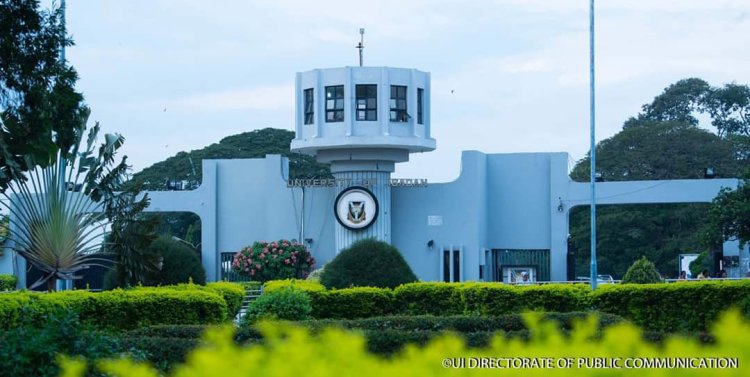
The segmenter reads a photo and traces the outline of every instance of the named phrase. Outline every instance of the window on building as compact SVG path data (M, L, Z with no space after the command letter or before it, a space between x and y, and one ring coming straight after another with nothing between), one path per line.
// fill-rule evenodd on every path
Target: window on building
M417 91L417 120L418 124L423 124L423 107L424 89L422 88L418 88Z
M326 110L326 122L344 122L344 85L339 85L337 86L325 86L326 100L325 108Z
M313 88L309 88L304 90L304 124L313 124L314 120L314 105Z
M444 249L442 258L443 260L443 278L444 282L461 282L461 249Z
M391 85L390 106L390 121L397 122L408 122L409 115L407 113L407 106L406 97L407 87L403 86Z
M356 120L361 121L377 121L377 85L369 85L356 85Z

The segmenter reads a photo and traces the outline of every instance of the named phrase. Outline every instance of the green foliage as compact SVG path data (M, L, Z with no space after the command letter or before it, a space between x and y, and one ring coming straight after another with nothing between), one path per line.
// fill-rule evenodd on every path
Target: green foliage
M287 288L264 294L251 302L242 321L250 322L254 322L261 318L274 318L284 320L300 320L309 318L312 311L312 307L310 302L310 298L307 293L301 290L292 288Z
M243 284L239 284L226 282L211 282L206 285L206 289L212 290L222 296L227 305L228 313L228 318L234 318L239 312L245 297L245 289Z
M199 258L195 251L191 248L184 244L166 237L160 237L153 242L149 247L149 252L159 256L161 261L161 268L148 274L146 285L170 285L184 283L191 281L201 285L205 284L205 271Z
M95 293L84 291L67 291L48 294L42 294L27 292L18 292L0 295L0 328L10 328L17 325L22 317L22 313L31 320L37 320L60 309L68 309L78 314L82 322L101 329L128 329L157 324L215 324L225 322L228 318L227 302L212 290L161 288L145 287L131 290L117 290Z
M56 359L58 354L86 358L92 360L100 358L117 356L121 348L117 339L111 336L85 328L74 313L67 311L63 311L55 313L50 313L39 323L31 322L27 316L16 327L0 330L0 375L7 376L58 376L59 368Z
M286 280L275 280L266 282L263 286L264 293L270 293L279 290L285 289L289 287L292 287L303 290L307 292L320 292L325 291L325 287L321 284L316 282L305 280L288 279Z
M15 276L11 275L0 274L0 291L13 290L17 289L16 288L17 283L17 279Z
M151 166L133 176L133 182L143 182L148 190L166 190L166 181L170 179L191 181L196 186L200 184L202 177L202 160L209 159L232 159L263 158L267 155L279 154L290 158L290 178L332 178L328 165L317 163L312 157L290 152L290 144L295 135L293 131L269 128L265 128L230 136L223 138L220 142L198 150L183 152Z
M195 338L179 337L165 337L134 335L129 333L121 337L122 349L138 350L146 360L157 368L162 372L170 371L173 366L184 363L188 354L199 345L199 336Z
M2 258L4 254L4 246L5 242L8 238L9 234L9 216L3 213L0 217L0 258Z
M259 328L265 340L262 345L247 347L237 346L233 340L233 329L229 327L210 330L205 337L205 344L191 354L185 365L170 375L179 377L244 375L261 376L326 376L349 375L355 370L358 376L415 376L498 375L498 370L490 368L451 368L444 365L446 358L455 360L473 358L551 358L555 360L572 357L573 365L569 368L527 368L517 370L518 374L533 376L672 376L676 371L666 368L638 369L623 368L603 370L576 366L576 358L620 359L689 358L709 357L736 358L739 369L710 369L709 373L719 375L744 376L747 372L743 366L750 356L750 327L735 311L725 316L715 327L715 344L701 344L694 339L676 338L658 346L644 341L639 330L630 324L619 324L603 329L601 336L597 336L597 321L592 318L578 323L566 338L554 324L544 321L538 316L526 316L529 330L529 340L506 340L500 334L481 349L468 348L466 343L455 335L445 335L433 340L424 347L412 347L397 357L389 358L377 357L366 351L367 344L362 335L349 333L339 329L329 329L313 335L307 330L286 324L262 323ZM97 363L97 368L115 377L133 376L156 377L158 373L149 366L124 359L119 359ZM82 376L74 371L82 366L82 361L66 361L65 366L66 377ZM681 369L679 374L687 376L705 375L706 369Z
M715 273L714 266L713 262L710 257L708 252L703 252L699 254L697 258L690 263L689 267L692 277L697 278L702 271L707 270L711 274Z
M158 262L159 256L150 249L151 244L157 237L155 229L158 223L156 219L143 215L143 210L151 203L147 195L140 195L142 186L134 185L116 194L104 203L105 212L110 220L110 232L104 250L113 257L114 264L112 270L104 277L104 289L107 290L119 287L128 287L146 283L147 274L158 270Z
M707 330L723 311L750 298L750 281L689 281L667 284L642 284L602 285L592 295L593 305L598 311L619 315L646 329L671 332L680 331L690 332Z
M623 277L622 282L624 284L632 283L637 284L643 284L660 283L662 280L654 264L645 257L642 258L634 262Z
M326 267L321 276L321 283L328 288L345 288L353 286L365 286L394 288L399 285L417 281L416 277L397 249L389 244L373 239L366 239L356 242L339 253Z
M55 279L73 279L81 270L105 261L96 252L100 251L105 230L102 224L104 217L97 209L96 203L90 200L81 199L81 193L70 190L66 187L66 182L79 183L79 175L67 170L67 163L83 165L80 169L92 169L93 165L85 164L85 160L76 155L71 161L63 160L61 156L47 167L30 173L30 181L9 188L1 194L5 199L2 203L10 212L14 220L14 226L11 231L14 241L13 250L42 272L43 276L30 287L34 288L46 282L49 291L55 290ZM89 193L95 189L96 182L91 184L88 176L83 184L82 193ZM89 143L87 153L92 153L93 145ZM90 136L95 137L98 128L94 128ZM116 150L118 145L109 145Z
M354 287L356 288L339 289L310 293L309 295L312 301L313 315L316 318L359 318L385 315L393 313L395 304L392 291L385 289L370 287Z
M625 122L622 132L596 145L597 169L606 181L688 179L702 179L705 168L712 167L718 177L739 177L748 164L750 117L742 115L749 113L750 90L744 85L728 84L723 87L712 87L700 79L692 78L677 82L667 88L649 104L644 105L641 113ZM697 252L720 242L722 233L728 238L736 236L730 229L731 221L715 221L713 229L705 230L709 206L702 204L681 204L677 205L634 205L602 206L597 208L597 242L599 270L619 278L624 274L628 266L641 256L645 256L654 262L659 271L678 271L678 255L687 251ZM588 207L575 207L570 214L570 233L576 249L576 270L587 271L590 260L587 252L590 247L590 220ZM589 181L590 161L587 157L578 162L571 173L571 178L577 181ZM698 113L707 114L718 135L705 130L709 125L700 125ZM736 203L731 203L715 213L727 212L729 218L737 218L741 223L743 216L731 216L731 208L736 208Z
M444 315L449 315L464 314L463 306L460 291L461 284L438 282L426 282L401 285L394 290L394 295L398 306L403 313L417 315L421 314Z
M746 245L750 240L750 202L750 187L747 173L738 187L733 190L726 188L722 189L712 203L712 206L708 214L708 230L705 234L707 244L721 244L722 241L731 240L738 240L742 246ZM746 150L750 154L750 147Z
M83 95L75 90L77 75L74 69L59 59L60 46L72 46L72 41L66 37L61 9L47 10L40 9L38 0L0 1L0 191L5 190L12 181L25 182L24 172L33 171L36 166L47 167L59 153L65 159L75 155L90 110L83 104Z
M279 279L300 278L305 278L314 267L315 262L305 245L297 242L282 239L278 241L268 242L256 242L250 247L245 247L235 254L232 264L232 270L240 274L262 282Z

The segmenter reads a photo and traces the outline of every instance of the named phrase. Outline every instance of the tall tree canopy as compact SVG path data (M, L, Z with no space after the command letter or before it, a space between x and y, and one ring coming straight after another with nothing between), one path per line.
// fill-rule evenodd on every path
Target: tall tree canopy
M59 58L60 46L70 46L73 42L66 37L61 10L57 9L47 11L39 9L39 2L35 0L0 0L0 189L5 189L12 180L25 180L23 173L36 167L50 165L59 151L65 158L74 151L83 135L89 111L83 102L83 96L74 88L77 77L76 71Z
M712 167L719 177L739 177L747 164L738 148L738 143L717 127L736 123L743 113L739 110L721 112L715 109L723 107L734 108L730 103L744 103L738 96L726 94L737 92L738 85L731 84L715 89L702 80L693 78L682 80L669 86L649 104L644 105L641 113L626 121L621 132L597 144L597 170L606 181L685 179L699 179L704 177L704 168ZM677 272L677 260L680 253L699 252L706 249L703 235L709 206L705 204L680 204L676 205L637 205L597 206L597 244L599 271L621 277L631 263L643 256L653 261L661 273L672 274ZM576 271L588 271L590 240L590 215L587 207L575 207L571 212L570 229L572 241L579 251L576 258ZM578 181L588 181L590 165L587 157L577 163L571 173L571 178ZM717 128L716 134L700 127L699 114L711 115L711 124Z
M132 182L142 182L147 190L166 190L166 180L183 180L191 182L193 187L200 183L202 178L202 159L221 159L262 158L269 154L279 154L289 157L290 163L290 178L321 178L330 177L330 170L328 165L317 163L313 157L290 152L290 144L294 136L294 132L282 129L267 128L224 137L220 142L200 149L187 152L181 152L165 160L154 164L133 175Z

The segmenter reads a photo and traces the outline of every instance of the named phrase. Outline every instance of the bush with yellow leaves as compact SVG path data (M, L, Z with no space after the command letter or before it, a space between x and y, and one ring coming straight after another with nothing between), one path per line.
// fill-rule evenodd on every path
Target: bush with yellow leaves
M639 330L631 325L622 324L609 327L599 338L595 318L579 322L569 336L562 335L553 323L540 321L540 315L526 315L533 335L529 341L497 337L485 349L469 349L458 337L449 334L434 341L422 348L411 346L392 358L383 358L367 353L363 336L338 329L329 329L313 336L307 330L287 324L266 322L258 324L266 339L262 344L245 347L238 346L232 341L233 328L225 327L211 330L205 335L203 344L189 355L185 364L175 367L169 375L174 377L237 376L308 376L444 376L482 375L567 376L746 376L750 374L750 325L734 310L723 316L713 329L716 340L714 344L701 344L692 339L677 337L669 339L659 346L643 341ZM96 361L96 369L114 377L158 377L158 372L150 366L127 359ZM62 359L63 377L82 377L87 367L86 362L78 359ZM653 367L660 363L673 363L685 362L685 368ZM489 366L502 366L509 370L500 370Z

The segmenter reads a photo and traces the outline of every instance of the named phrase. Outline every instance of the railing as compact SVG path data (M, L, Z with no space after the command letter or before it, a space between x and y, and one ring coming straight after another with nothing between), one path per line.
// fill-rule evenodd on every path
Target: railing
M220 280L233 282L252 281L253 279L238 273L232 270L232 263L236 252L222 252L220 256Z

